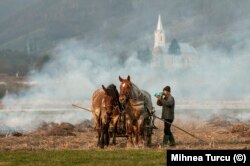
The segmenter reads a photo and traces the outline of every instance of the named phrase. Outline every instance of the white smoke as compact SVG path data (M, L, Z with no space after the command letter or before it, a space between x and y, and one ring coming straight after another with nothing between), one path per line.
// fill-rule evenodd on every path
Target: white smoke
M65 121L73 123L77 123L81 120L92 117L89 112L78 112L72 111L71 103L77 103L85 107L90 108L90 101L92 93L103 84L107 86L112 83L116 85L119 91L119 83L118 76L125 78L130 75L132 81L140 88L148 91L152 96L154 106L156 101L153 95L156 92L162 91L162 88L167 85L171 86L173 95L176 99L176 104L180 100L186 99L199 101L228 99L233 100L250 99L250 89L247 84L250 80L248 72L250 68L249 64L250 58L249 54L242 53L233 53L229 56L221 52L211 51L211 49L205 48L199 49L199 55L194 58L194 62L192 68L179 69L171 68L167 69L163 68L159 69L152 68L150 64L145 64L136 57L136 53L131 53L131 55L122 65L117 56L110 56L108 51L100 47L88 47L84 45L84 42L73 39L60 43L52 52L52 59L40 72L34 73L29 76L29 81L37 82L36 86L18 95L9 95L4 98L3 102L7 110L11 110L14 107L24 111L29 108L33 111L54 108L61 108L68 111L65 115L46 116L42 117L38 115L28 114L20 116L13 116L13 114L6 115L1 123L11 127L20 126L25 129L28 126L36 126L43 121L50 121L61 122Z

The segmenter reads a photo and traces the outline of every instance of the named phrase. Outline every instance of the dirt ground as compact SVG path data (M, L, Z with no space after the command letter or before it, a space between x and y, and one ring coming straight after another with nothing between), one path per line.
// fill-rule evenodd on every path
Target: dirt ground
M0 136L0 151L19 151L54 150L78 150L97 149L96 144L97 140L96 133L91 125L91 121L87 120L82 123L77 125L73 125L68 123L57 124L53 123L47 124L41 124L40 128L35 131L27 133L15 133L3 135ZM192 122L184 121L182 116L174 121L174 124L188 131L198 137L206 141L208 143L202 143L192 137L173 127L172 128L176 141L176 146L170 148L177 149L250 149L250 121L246 121L242 122L236 119L230 119L218 117L213 117L206 121L193 117ZM156 125L159 129L155 130L152 139L152 144L151 148L162 148L160 145L162 141L163 133L163 122L156 120ZM108 149L120 149L126 148L126 138L117 138L117 145L111 145L104 148Z

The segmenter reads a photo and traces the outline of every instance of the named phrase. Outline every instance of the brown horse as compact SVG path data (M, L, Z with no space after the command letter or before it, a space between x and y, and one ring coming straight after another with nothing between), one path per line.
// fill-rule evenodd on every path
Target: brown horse
M151 97L149 93L143 90L141 90L134 84L130 81L130 76L127 77L127 79L124 79L119 76L119 79L121 83L120 88L120 94L119 99L121 103L125 105L126 115L126 124L128 137L127 144L128 147L133 145L132 133L134 132L136 140L136 142L135 140L136 145L143 146L144 129L143 128L145 118L149 116L148 112L151 112L153 108L152 105Z
M117 90L115 85L112 84L106 88L102 85L102 89L98 89L93 93L92 98L92 113L94 118L95 124L95 129L97 130L98 134L98 141L97 145L98 145L102 148L104 148L104 145L109 145L109 131L108 133L110 123L111 121L113 136L113 144L116 144L116 139L115 135L116 131L116 126L119 115L119 112L121 108L121 106L119 102L119 94Z
M108 128L110 128L112 132L113 140L112 142L115 146L116 142L117 124L120 114L120 113L122 109L121 105L119 101L119 94L115 85L111 84L106 88L102 85L103 90L104 88L105 94L106 94L104 98L104 102L107 114L109 116L110 120L110 125L112 125Z

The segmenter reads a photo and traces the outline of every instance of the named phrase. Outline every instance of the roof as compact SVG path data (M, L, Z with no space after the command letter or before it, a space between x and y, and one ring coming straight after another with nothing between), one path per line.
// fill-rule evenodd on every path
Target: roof
M180 49L182 54L184 53L195 54L193 55L197 54L197 52L195 48L189 44L187 43L179 43ZM164 52L167 53L170 45L170 43L166 43L166 45L163 49Z

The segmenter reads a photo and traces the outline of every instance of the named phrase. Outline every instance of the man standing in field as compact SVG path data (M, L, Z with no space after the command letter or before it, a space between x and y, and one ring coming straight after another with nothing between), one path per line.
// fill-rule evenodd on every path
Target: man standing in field
M170 86L166 86L163 90L163 92L161 96L157 96L157 105L162 106L162 116L161 118L168 122L165 122L164 125L164 130L163 145L175 146L175 140L173 135L171 131L171 123L173 122L174 118L174 114L175 102L174 98L171 94L171 90Z

